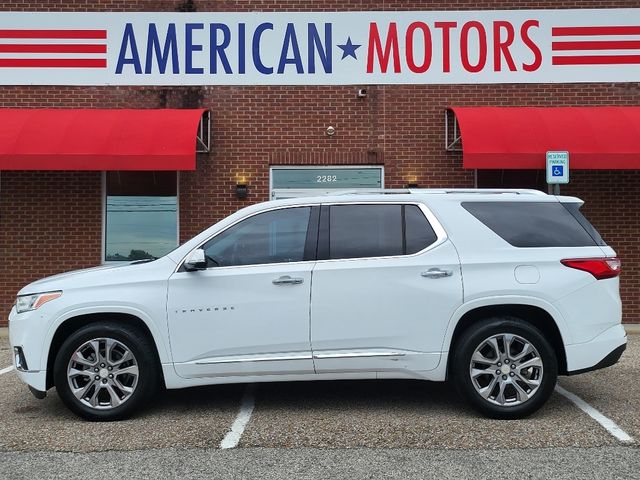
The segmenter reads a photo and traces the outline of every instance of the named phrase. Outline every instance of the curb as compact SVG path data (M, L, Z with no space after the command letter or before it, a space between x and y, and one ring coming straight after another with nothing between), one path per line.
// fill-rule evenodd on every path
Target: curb
M640 324L623 324L624 327L628 335L636 334L640 334Z
M9 334L8 329L8 327L0 327L0 339L8 338Z

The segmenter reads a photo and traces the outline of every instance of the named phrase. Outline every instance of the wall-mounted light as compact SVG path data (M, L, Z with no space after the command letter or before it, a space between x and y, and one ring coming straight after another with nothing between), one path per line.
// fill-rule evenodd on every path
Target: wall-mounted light
M236 187L235 194L236 192L236 197L241 200L246 199L248 194L248 188L247 184L239 183L237 185L236 183Z
M326 135L331 136L335 135L336 133L336 129L335 127L330 125L326 129Z
M417 176L415 175L411 175L405 180L407 181L406 188L418 188L419 184L418 186Z

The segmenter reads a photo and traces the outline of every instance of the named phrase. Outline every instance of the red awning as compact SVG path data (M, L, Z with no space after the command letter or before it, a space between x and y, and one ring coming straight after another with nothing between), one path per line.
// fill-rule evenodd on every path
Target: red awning
M152 109L142 110L120 109L0 109L0 170L195 170L196 137L200 121L206 109Z
M453 107L461 132L464 168L475 169L545 169L547 151L569 151L571 169L640 169L640 107L628 107Z

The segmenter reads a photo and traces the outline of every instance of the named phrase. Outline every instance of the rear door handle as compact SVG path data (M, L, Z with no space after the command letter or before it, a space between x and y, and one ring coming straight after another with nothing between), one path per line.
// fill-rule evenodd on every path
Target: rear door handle
M286 275L287 276L282 276L277 279L275 279L271 282L275 285L293 285L302 284L304 279L300 278L293 277Z
M432 268L428 270L421 273L422 278L423 277L435 279L448 277L452 276L453 272L452 270L444 270L437 268Z

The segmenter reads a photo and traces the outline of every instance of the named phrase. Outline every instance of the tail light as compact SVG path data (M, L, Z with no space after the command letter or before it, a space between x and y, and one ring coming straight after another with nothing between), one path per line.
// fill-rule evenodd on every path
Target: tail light
M567 259L560 260L562 264L568 267L584 271L590 273L598 280L616 277L621 273L621 262L619 258L615 257L608 257L606 258L593 258Z

